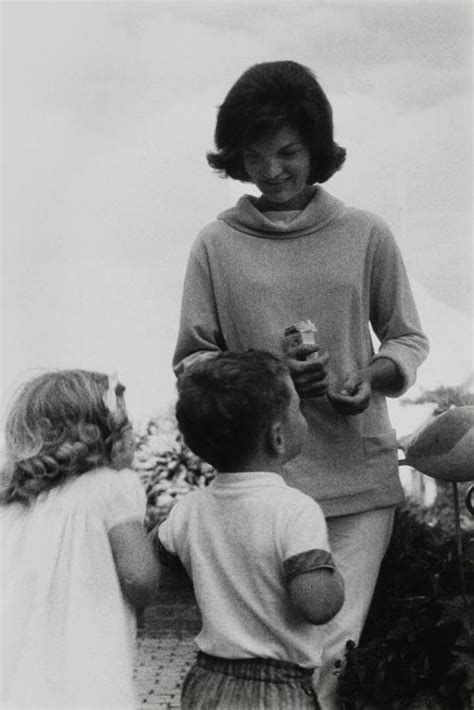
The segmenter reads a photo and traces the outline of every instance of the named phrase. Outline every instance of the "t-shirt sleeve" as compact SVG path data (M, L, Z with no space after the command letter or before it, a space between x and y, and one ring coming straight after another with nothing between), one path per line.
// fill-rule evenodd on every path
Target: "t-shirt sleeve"
M173 571L179 573L185 571L182 563L178 556L175 552L172 552L170 548L174 549L174 548L169 537L169 529L168 520L166 520L156 529L153 541L154 551L161 564ZM166 545L162 540L162 538L168 541Z
M154 544L156 550L163 547L167 550L169 554L176 554L173 539L172 532L170 528L170 518L169 518L163 522L155 528Z
M178 556L179 539L182 529L183 521L181 520L180 511L183 506L184 501L179 501L171 510L168 518L157 527L157 532L155 540L161 555L163 548L169 555Z
M301 496L287 507L288 515L286 522L284 538L282 544L283 566L285 577L288 581L300 574L323 568L334 570L336 569L329 545L326 522L320 506L313 500L307 496Z
M146 513L146 496L144 487L137 473L129 469L125 469L120 471L111 471L108 482L107 498L104 502L104 513L108 530L117 525L133 520L138 520L143 521Z

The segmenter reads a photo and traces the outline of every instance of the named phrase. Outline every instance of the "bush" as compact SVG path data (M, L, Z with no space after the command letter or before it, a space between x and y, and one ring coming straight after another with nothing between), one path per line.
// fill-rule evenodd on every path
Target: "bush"
M452 488L451 483L437 482L438 494L435 504L426 509L408 502L397 510L392 541L383 563L371 607L359 646L348 649L345 668L338 681L345 710L472 710L474 693L474 636L467 633L469 623L473 624L474 598L463 599L460 593L460 580L456 551ZM147 494L147 524L150 528L167 517L172 507L181 497L194 489L208 484L215 474L214 470L191 452L178 432L173 418L169 417L161 420L151 420L142 432L137 434L137 452L134 466L143 480ZM469 484L458 484L463 527L464 572L467 590L474 589L474 539L472 518L467 514L462 501Z
M143 431L137 433L137 449L133 467L138 471L145 486L147 497L147 512L145 524L149 529L166 518L174 504L190 491L208 484L215 475L214 469L200 459L186 446L173 418L169 417L161 419L151 419Z
M441 493L444 502L437 504L443 515L435 523L432 510L407 503L397 511L392 541L383 563L371 607L359 646L348 645L345 668L339 680L339 687L345 710L375 709L380 710L397 710L403 708L426 710L471 710L474 697L474 635L467 633L473 622L474 597L463 598L460 593L460 579L453 528L449 524L448 508L453 518L453 508ZM472 589L474 580L474 561L471 553L473 542L472 530L463 530L464 572L467 589Z

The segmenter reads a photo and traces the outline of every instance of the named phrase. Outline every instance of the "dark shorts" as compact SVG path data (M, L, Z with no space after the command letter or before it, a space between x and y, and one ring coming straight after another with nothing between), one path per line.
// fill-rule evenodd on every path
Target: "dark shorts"
M184 680L181 698L181 707L185 710L311 710L320 709L312 682L314 669L301 667L295 664L265 658L238 659L215 658L199 651L196 661Z

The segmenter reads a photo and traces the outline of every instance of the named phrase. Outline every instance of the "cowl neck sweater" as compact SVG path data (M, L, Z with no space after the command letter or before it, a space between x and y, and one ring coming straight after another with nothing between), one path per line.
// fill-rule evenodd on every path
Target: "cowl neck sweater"
M350 207L318 186L310 202L288 222L275 222L258 209L252 196L243 196L234 207L219 214L217 220L203 229L192 247L185 280L179 335L173 363L177 373L193 360L224 350L264 349L281 356L284 329L296 321L310 319L317 325L320 346L329 352L329 384L338 390L349 372L362 368L378 357L391 358L399 368L403 385L393 396L398 396L414 382L416 370L427 354L427 341L421 330L406 273L397 246L387 225L372 214ZM395 504L403 498L398 472L396 436L389 421L385 397L374 391L368 410L357 416L343 416L332 408L326 397L303 399L301 405L309 426L307 441L301 454L287 465L286 481L318 500L327 515L342 515ZM374 349L369 324L377 336L379 343Z
M312 198L303 210L295 211L295 217L288 223L275 222L257 208L254 197L249 195L242 196L234 207L220 213L217 218L231 227L243 233L259 237L271 239L292 239L312 234L324 228L340 215L344 208L344 203L331 195L318 185ZM279 214L275 212L271 214Z

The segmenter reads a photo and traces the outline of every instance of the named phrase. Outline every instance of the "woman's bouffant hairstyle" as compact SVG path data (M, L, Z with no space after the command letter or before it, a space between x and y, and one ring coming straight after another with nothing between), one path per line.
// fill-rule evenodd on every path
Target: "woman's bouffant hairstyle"
M43 374L24 384L13 403L6 420L5 431L6 462L3 468L3 482L0 502L4 504L15 502L30 503L41 493L63 482L66 478L83 473L111 462L113 445L129 421L122 412L110 413L105 402L105 396L109 386L109 377L104 374L80 370L64 370ZM122 394L125 388L119 384L115 390L115 394Z
M311 70L301 64L291 61L277 61L256 64L245 71L232 87L218 111L215 135L216 152L207 153L208 164L223 175L245 182L252 182L245 169L243 159L243 149L263 136L270 134L287 125L297 131L311 155L311 170L307 184L324 183L345 163L346 150L334 142L332 112L331 106L323 90Z
M290 392L285 377L289 372L287 366L279 359L266 351L250 350L242 352L225 352L191 364L178 379L178 398L176 409L178 425L186 443L193 452L220 471L237 471L255 451L259 442L277 418L284 415L290 399Z

